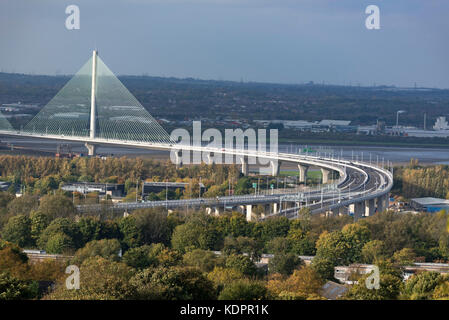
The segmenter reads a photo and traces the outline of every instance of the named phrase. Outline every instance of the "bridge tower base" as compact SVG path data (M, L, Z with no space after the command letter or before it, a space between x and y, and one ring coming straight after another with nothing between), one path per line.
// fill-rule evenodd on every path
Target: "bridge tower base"
M86 142L85 145L85 146L88 150L88 155L91 156L95 156L96 154L96 145L92 144Z

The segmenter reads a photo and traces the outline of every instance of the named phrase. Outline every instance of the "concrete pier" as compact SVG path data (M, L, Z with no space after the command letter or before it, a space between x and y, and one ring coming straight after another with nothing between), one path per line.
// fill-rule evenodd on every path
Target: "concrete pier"
M305 183L307 178L307 174L309 166L300 164L298 165L299 173L299 182Z

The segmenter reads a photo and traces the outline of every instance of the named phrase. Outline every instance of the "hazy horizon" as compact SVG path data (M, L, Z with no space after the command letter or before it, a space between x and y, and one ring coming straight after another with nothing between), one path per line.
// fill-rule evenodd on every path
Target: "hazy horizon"
M449 2L442 0L399 0L392 2L381 0L344 0L340 1L324 0L281 0L277 1L259 0L121 0L114 1L100 0L93 2L85 0L59 1L3 0L0 4L0 37L3 49L0 53L0 68L1 72L43 75L72 75L90 58L93 48L98 48L100 55L113 72L118 75L188 78L207 80L288 84L302 84L312 81L316 84L364 86L382 85L404 87L449 88L449 64L446 57L449 47L445 38L449 27L449 21L444 14L449 7ZM379 5L381 12L381 30L367 30L365 26L365 8L372 4ZM65 8L73 3L80 7L81 30L67 30Z

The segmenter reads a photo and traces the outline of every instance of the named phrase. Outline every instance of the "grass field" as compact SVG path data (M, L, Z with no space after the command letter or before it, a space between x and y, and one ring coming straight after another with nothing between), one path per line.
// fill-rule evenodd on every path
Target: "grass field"
M307 172L307 178L309 179L316 180L320 180L322 176L321 171L319 170L310 170L308 171ZM299 172L294 170L281 170L280 175L283 176L295 176L299 175Z

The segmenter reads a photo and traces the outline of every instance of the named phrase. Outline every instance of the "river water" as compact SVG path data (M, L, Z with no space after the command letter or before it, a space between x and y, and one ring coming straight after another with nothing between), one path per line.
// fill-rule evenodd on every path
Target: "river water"
M411 158L418 159L421 164L449 164L449 149L437 148L426 148L379 146L340 146L310 145L283 144L279 145L279 152L299 153L305 148L309 148L317 152L312 154L318 154L321 156L328 156L333 153L333 157L341 157L349 159L368 161L376 162L377 160L381 162L383 158L394 163L405 163L409 162ZM58 144L59 143L51 140L8 137L0 137L2 143L8 142L17 147L23 147L33 150L54 153ZM146 155L158 158L168 158L168 152L154 150L150 150L109 146L99 146L97 149L97 154L121 156L119 155L137 156ZM86 153L86 149L83 144L77 143L69 143L73 152L82 153Z

